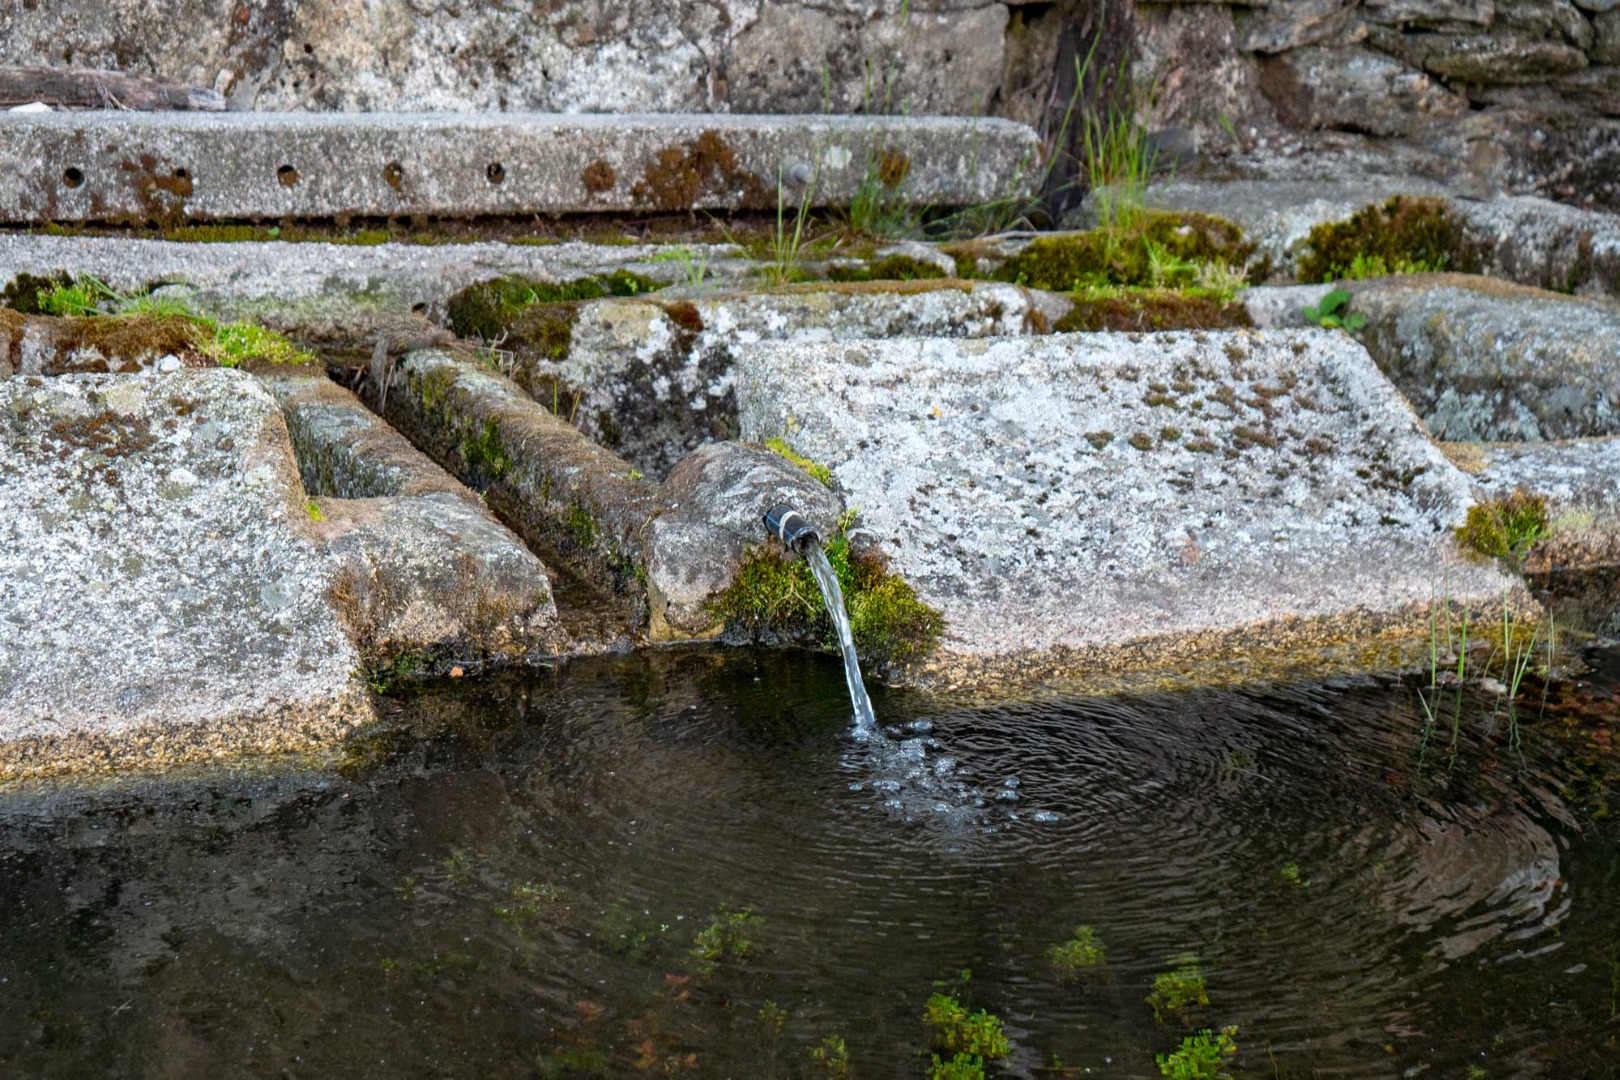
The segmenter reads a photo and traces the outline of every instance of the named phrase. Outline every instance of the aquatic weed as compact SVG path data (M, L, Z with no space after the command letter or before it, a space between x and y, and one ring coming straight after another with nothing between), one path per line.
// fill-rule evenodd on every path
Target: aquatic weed
M830 1080L848 1080L851 1074L847 1049L844 1038L837 1035L826 1035L817 1046L810 1048L808 1055L816 1072Z
M1196 958L1190 955L1183 955L1174 970L1156 975L1152 991L1145 1000L1153 1009L1157 1020L1162 1023L1171 1017L1178 1017L1191 1009L1209 1004L1205 982Z
M724 960L746 958L755 946L748 934L750 928L763 925L765 920L746 907L738 911L719 911L707 926L695 936L690 955L696 962L695 967L700 974L711 975Z
M1273 881L1278 885L1289 888L1303 888L1309 886L1309 881L1303 878L1298 864L1294 862L1289 862L1284 864L1273 874Z
M1237 1052L1235 1038L1238 1032L1236 1025L1223 1028L1219 1033L1206 1029L1183 1039L1180 1048L1168 1055L1156 1055L1156 1060L1162 1077L1172 1080L1230 1080L1230 1074L1226 1070L1227 1063Z
M969 1013L952 990L950 994L936 992L926 1001L923 1018L931 1033L931 1044L946 1050L991 1061L1008 1056L1010 1047L999 1018L982 1009Z
M1069 940L1053 946L1048 953L1049 960L1061 980L1070 980L1078 978L1087 971L1106 964L1105 950L1091 927L1083 925L1075 928Z
M956 1053L950 1061L944 1061L936 1054L931 1056L931 1063L928 1074L928 1080L985 1080L984 1059L965 1053Z

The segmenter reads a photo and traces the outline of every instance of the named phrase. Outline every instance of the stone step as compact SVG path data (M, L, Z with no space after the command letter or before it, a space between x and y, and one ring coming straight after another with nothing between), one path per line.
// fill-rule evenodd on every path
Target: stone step
M968 206L1030 193L1037 178L1040 152L1038 135L1025 125L995 118L704 114L115 113L0 114L0 221L15 223L263 219L753 210L848 205L863 186L893 180L894 195L918 206Z
M1171 334L1075 334L1037 338L757 344L739 361L738 406L742 439L782 438L799 454L828 468L835 487L922 600L945 613L945 639L937 655L903 676L936 687L1001 681L1085 684L1131 669L1187 674L1196 664L1241 661L1244 678L1263 677L1267 658L1296 666L1321 653L1344 649L1364 666L1374 644L1423 636L1433 605L1451 603L1500 612L1523 588L1497 568L1465 558L1450 536L1473 500L1469 480L1432 445L1411 409L1358 345L1344 334L1314 331Z

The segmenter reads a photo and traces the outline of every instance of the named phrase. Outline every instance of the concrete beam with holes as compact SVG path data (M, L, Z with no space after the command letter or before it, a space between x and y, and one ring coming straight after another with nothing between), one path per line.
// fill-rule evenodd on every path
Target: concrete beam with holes
M917 205L966 206L1030 194L1041 167L1038 136L1028 126L992 118L849 116L237 113L109 113L0 114L0 222L86 221L125 222L366 216L758 210L801 205L848 205L864 183L887 184L898 198Z

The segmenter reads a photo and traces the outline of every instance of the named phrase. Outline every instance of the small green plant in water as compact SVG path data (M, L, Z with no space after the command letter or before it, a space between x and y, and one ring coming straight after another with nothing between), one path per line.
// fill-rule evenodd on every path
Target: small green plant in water
M766 447L798 467L825 486L832 487L831 471L828 467L797 454L782 438L776 437L765 440Z
M813 1066L813 1071L829 1080L848 1080L851 1074L848 1053L844 1038L837 1035L828 1035L823 1038L819 1044L809 1050L808 1054Z
M782 1008L773 999L767 999L756 1013L756 1017L762 1029L769 1034L776 1035L781 1034L789 1017L788 1011Z
M1309 320L1326 329L1341 329L1351 332L1359 331L1365 326L1366 320L1363 314L1350 312L1348 308L1352 298L1348 290L1336 289L1327 293L1316 306L1303 308L1303 315Z
M1531 548L1548 534L1549 528L1548 508L1544 498L1521 490L1516 490L1505 497L1476 504L1469 509L1465 522L1455 533L1460 546L1484 556L1500 559L1518 570Z
M1066 981L1079 978L1086 972L1106 964L1105 950L1090 926L1079 926L1073 932L1070 939L1051 948L1048 955L1050 962L1060 978Z
M521 934L536 925L555 917L562 911L568 900L568 892L557 885L533 882L525 882L511 885L506 903L495 906L494 913Z
M1157 1055L1156 1060L1162 1077L1172 1080L1230 1080L1230 1074L1225 1068L1237 1051L1236 1036L1239 1030L1235 1025L1226 1027L1217 1033L1207 1029L1183 1038L1180 1048L1168 1055Z
M1309 881L1304 878L1297 863L1289 862L1282 865L1273 875L1273 880L1276 884L1288 888L1301 888L1308 887Z
M747 958L755 945L748 935L749 929L764 924L764 919L745 908L737 911L717 913L709 925L697 934L690 953L700 974L711 975L724 960Z
M967 1054L985 1060L993 1060L1009 1056L1010 1045L1004 1034L1001 1020L983 1009L969 1013L954 992L948 994L935 992L926 1002L923 1018L930 1030L931 1045L960 1054Z
M1189 955L1181 958L1176 969L1156 975L1152 991L1145 1000L1153 1009L1157 1020L1162 1024L1169 1018L1178 1017L1192 1009L1209 1004L1205 981L1195 957Z
M927 1080L985 1080L985 1068L983 1059L966 1053L957 1053L948 1061L942 1059L936 1054L932 1056Z

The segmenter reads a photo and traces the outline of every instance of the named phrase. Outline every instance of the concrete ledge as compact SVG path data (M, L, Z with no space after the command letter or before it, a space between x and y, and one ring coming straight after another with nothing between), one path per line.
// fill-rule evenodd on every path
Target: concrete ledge
M778 177L787 177L783 199L796 206L810 180L813 205L846 205L881 160L904 177L896 189L915 204L968 205L1030 192L1039 165L1039 137L1025 125L992 118L714 115L654 115L202 113L0 114L0 219L8 222L198 220L312 217L773 209L778 203Z

